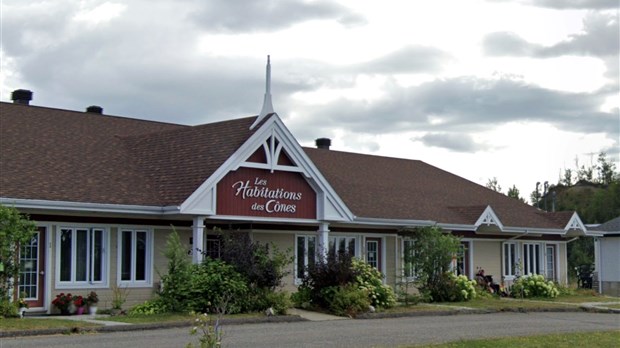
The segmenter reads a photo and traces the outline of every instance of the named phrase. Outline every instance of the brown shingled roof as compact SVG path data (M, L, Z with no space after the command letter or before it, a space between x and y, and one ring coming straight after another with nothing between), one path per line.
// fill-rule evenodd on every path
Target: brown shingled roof
M0 103L0 197L78 202L161 206L179 204L193 192L251 133L248 128L255 118L248 118L195 127L88 113L6 103Z
M356 216L372 218L430 220L442 223L474 225L487 206L491 206L504 226L519 227L554 228L563 228L564 226L539 214L538 209L455 175L417 160L402 159L311 148L304 148L306 153L319 169L337 193Z

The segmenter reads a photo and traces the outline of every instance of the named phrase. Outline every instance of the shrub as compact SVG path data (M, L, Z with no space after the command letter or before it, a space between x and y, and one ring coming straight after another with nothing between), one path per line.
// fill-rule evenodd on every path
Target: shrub
M164 302L161 298L157 298L157 299L145 301L144 303L136 305L129 310L129 315L149 315L160 314L169 312L168 308Z
M323 291L329 304L329 308L334 314L342 316L346 315L354 318L358 313L362 313L368 311L370 304L368 291L360 288L357 284L348 284L343 286L325 288Z
M166 308L172 312L181 312L186 311L186 306L185 302L187 293L187 287L191 276L190 267L191 265L187 256L186 251L181 242L177 232L175 230L168 236L164 253L168 261L168 273L164 275L160 275L163 286L159 294Z
M414 256L411 258L412 270L415 272L416 284L421 293L435 302L450 301L458 296L455 292L455 288L450 286L453 281L449 278L450 266L453 256L459 251L460 239L448 233L444 233L440 228L434 227L426 227L412 230L402 230L401 234L410 236L414 241L411 253Z
M552 281L546 281L542 275L529 275L518 278L513 284L511 291L511 295L514 297L522 297L526 298L533 297L537 297L554 298L558 296L560 292Z
M456 293L456 297L453 301L466 301L471 300L477 297L476 286L477 284L475 280L469 280L465 275L461 275L457 276L452 273L450 273L455 287L457 291Z
M394 292L390 286L383 284L383 276L378 270L367 263L361 260L354 258L352 261L352 266L357 275L355 279L355 284L361 289L366 291L371 305L378 307L389 308L394 306L396 302L396 298Z
M311 307L312 303L311 293L311 289L307 287L299 287L297 292L291 294L291 300L294 306L298 308L307 309Z
M326 309L330 309L330 297L337 287L354 283L359 273L360 272L352 267L352 255L345 252L336 252L333 248L325 259L319 258L315 263L308 268L306 273L298 290L309 293L310 301L313 306Z
M228 313L238 313L250 306L247 302L248 296L248 288L246 284L246 280L242 275L235 271L234 267L222 261L207 259L203 264L190 266L189 279L182 296L185 300L185 310L205 313L210 312L219 312L224 310Z
M281 281L289 273L286 269L287 265L294 262L289 250L282 252L273 244L262 244L257 241L252 241L249 235L250 234L232 231L228 233L220 235L222 239L220 259L233 266L235 270L244 276L247 280L250 288L262 288L274 290L281 285Z

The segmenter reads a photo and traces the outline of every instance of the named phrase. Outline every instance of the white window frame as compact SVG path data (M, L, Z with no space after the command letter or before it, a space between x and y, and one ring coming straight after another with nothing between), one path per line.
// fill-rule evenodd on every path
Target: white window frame
M299 263L300 257L303 257L303 261L304 267L309 267L309 254L308 252L309 248L310 238L314 238L314 247L315 253L314 257L315 261L319 259L319 249L318 236L309 234L296 234L295 237L295 257L294 274L295 284L297 285L301 284L302 279L299 275ZM299 255L299 239L303 237L303 243L304 255Z
M522 253L523 275L530 275L537 274L544 275L543 252L543 244L539 243L524 242L521 247ZM531 253L535 253L533 257L531 257ZM538 268L538 272L536 272L536 268Z
M416 279L415 274L415 270L413 264L409 265L411 273L407 274L406 270L407 265L405 259L405 254L407 251L407 244L411 244L411 249L409 250L411 253L411 258L415 257L415 253L414 249L415 241L414 239L407 238L403 238L401 242L402 258L401 262L402 266L402 274L403 278L407 281L415 281Z
M56 231L55 264L55 289L77 289L100 288L104 288L108 287L109 279L109 231L107 228L87 226L58 226ZM87 231L87 242L89 246L87 253L87 280L83 281L76 281L77 245L77 235L78 231ZM61 252L62 254L61 245L62 232L66 230L71 231L71 266L71 280L67 281L61 281ZM90 241L92 233L98 231L102 231L101 268L101 280L93 281L91 277L94 271L94 267L93 256L90 250Z
M153 261L153 249L154 239L152 229L119 227L117 234L117 285L125 287L152 287ZM145 264L145 280L135 280L136 272L136 247L137 233L142 232L146 233ZM132 236L131 241L132 254L130 271L131 275L130 280L122 280L122 266L124 249L123 251L122 239L123 233L131 233Z
M509 280L513 279L521 274L520 264L519 244L515 242L503 242L502 245L502 274L505 280ZM512 245L512 249L510 248Z

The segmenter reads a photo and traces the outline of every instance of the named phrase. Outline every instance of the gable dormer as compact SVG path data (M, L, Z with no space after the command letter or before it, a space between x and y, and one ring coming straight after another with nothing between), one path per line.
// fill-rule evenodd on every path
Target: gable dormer
M476 228L480 230L497 229L500 231L505 230L503 225L494 211L491 206L487 206L474 224Z

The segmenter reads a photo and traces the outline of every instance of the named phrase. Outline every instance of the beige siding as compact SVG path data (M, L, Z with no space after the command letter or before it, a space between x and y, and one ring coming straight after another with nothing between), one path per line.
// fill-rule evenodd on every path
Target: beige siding
M486 275L492 275L495 282L499 283L502 279L502 275L501 268L502 264L501 253L501 242L493 241L477 241L472 241L473 247L473 263L472 268L474 275L477 273L478 269L484 269Z

